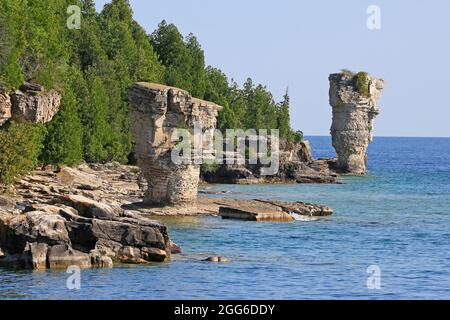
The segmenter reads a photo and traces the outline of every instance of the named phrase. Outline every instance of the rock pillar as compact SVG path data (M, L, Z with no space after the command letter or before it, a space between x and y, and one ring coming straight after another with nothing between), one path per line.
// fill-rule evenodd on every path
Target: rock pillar
M131 129L135 143L135 154L142 172L148 183L148 189L145 196L144 202L155 205L174 205L190 203L196 200L200 169L200 165L192 163L188 164L175 164L171 157L172 151L177 142L172 141L172 135L176 129L193 129L195 122L199 124L203 131L216 128L218 112L222 107L210 102L192 98L187 91L172 87L149 83L136 83L131 87L129 94L131 121Z
M379 113L378 99L379 101L381 91L384 87L384 80L375 78L365 74L354 74L347 72L331 74L329 78L330 84L330 104L333 109L333 118L331 130L332 141L338 157L338 170L344 173L363 175L367 172L367 157L366 153L368 145L373 139L373 120Z

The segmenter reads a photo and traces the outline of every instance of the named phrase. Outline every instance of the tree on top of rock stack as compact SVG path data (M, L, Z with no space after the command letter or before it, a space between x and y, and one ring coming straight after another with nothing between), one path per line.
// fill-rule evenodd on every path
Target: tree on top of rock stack
M178 87L187 91L197 98L204 98L205 86L204 54L196 38L191 33L187 38L185 43L182 35L174 24L169 24L164 20L158 25L158 29L152 34L151 38L153 46L158 55L161 62L165 67L164 82L168 85Z

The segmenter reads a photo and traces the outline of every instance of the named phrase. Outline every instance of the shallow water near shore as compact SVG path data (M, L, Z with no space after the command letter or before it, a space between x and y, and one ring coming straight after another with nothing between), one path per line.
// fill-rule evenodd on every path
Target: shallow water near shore
M343 184L329 185L258 185L244 186L228 185L202 186L207 191L231 191L217 197L275 199L321 203L334 208L334 216L314 221L297 221L290 223L264 223L223 220L216 218L171 218L161 220L169 226L170 237L183 248L183 255L175 256L172 262L147 266L120 266L113 269L83 270L81 274L81 290L67 290L66 283L68 275L64 271L18 272L0 269L0 299L366 299L450 299L450 138L376 138L369 150L369 174L365 177L342 177ZM316 157L328 157L334 154L329 137L309 137ZM381 290L367 289L367 267L377 265L381 271ZM224 255L232 261L224 264L207 263L200 260L212 255Z

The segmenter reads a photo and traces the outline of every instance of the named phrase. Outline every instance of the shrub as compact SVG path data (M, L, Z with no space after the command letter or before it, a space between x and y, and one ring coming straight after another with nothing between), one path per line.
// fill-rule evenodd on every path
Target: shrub
M11 122L4 128L0 132L0 183L8 185L15 183L24 175L33 170L37 163L37 160L43 146L44 129L42 125L37 125Z
M299 143L303 141L303 132L299 130L294 133L294 139L293 137L294 142Z
M369 84L368 72L358 72L355 76L355 86L358 91L362 96L366 97L370 97Z

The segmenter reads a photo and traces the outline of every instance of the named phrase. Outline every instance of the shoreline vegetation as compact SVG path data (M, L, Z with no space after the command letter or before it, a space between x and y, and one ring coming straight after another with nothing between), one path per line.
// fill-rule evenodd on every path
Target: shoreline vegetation
M57 269L75 265L85 268L109 268L118 263L144 264L167 261L182 250L171 241L167 227L154 220L162 216L211 216L236 220L290 222L300 217L315 219L331 215L334 211L325 205L297 202L285 202L268 199L239 200L214 196L205 192L197 199L198 182L247 184L258 183L338 183L340 173L365 174L365 153L372 131L372 120L378 112L376 100L382 87L378 80L363 72L349 76L345 73L330 75L333 116L333 143L340 158L314 160L309 142L303 140L303 133L292 129L290 122L288 89L281 102L276 102L266 87L249 79L241 87L217 68L205 65L204 51L193 33L184 38L175 25L162 21L150 36L134 19L128 0L113 0L98 14L92 0L77 1L83 13L81 30L69 30L65 25L67 0L28 2L7 0L0 3L0 29L5 39L0 48L0 266L33 269ZM168 139L168 128L192 128L194 119L210 125L208 129L278 129L280 134L280 170L271 178L260 174L261 165L176 166L167 157L172 147ZM363 136L341 112L344 106L356 105L353 116L366 125ZM227 262L226 257L212 257L206 261Z
M32 2L5 0L0 5L0 28L2 35L0 46L0 135L18 147L33 139L37 152L23 153L22 148L9 148L5 145L0 146L0 171L14 173L6 177L0 176L0 183L12 184L38 164L77 165L83 160L89 163L101 163L116 161L125 164L135 164L128 108L128 90L134 82L142 81L159 83L187 90L193 96L216 103L224 108L219 114L217 127L222 130L239 128L245 130L251 128L280 129L280 138L293 142L302 140L302 131L294 132L290 125L289 98L287 90L282 102L275 102L272 94L263 84L256 84L249 78L242 87L215 67L205 65L205 54L197 38L192 33L184 37L175 25L162 21L150 36L133 18L133 13L128 0L114 0L105 6L101 12L97 12L93 0L76 1L60 0ZM19 125L27 127L22 130L14 130L19 124L4 124L9 102L9 97L24 84L38 84L43 94L55 89L61 94L60 110L51 121L43 125L31 123ZM78 5L82 12L81 29L68 29L66 25L68 5ZM10 122L18 122L13 113Z
M287 89L282 102L277 103L264 85L256 84L249 78L242 88L219 69L205 65L204 51L193 33L184 38L175 25L162 21L150 36L133 18L133 13L127 0L114 0L98 14L92 0L76 1L61 0L32 2L7 0L0 3L0 28L2 35L0 46L0 183L4 194L0 196L0 265L18 268L44 269L49 268L63 268L73 264L83 267L111 267L116 263L144 263L169 260L171 254L179 251L169 238L166 227L149 219L156 215L204 214L255 221L293 221L292 212L298 215L321 216L330 215L332 210L324 206L300 203L284 203L200 198L195 206L142 207L144 180L138 173L139 168L126 166L136 164L130 127L131 120L128 109L128 91L132 84L139 81L155 82L187 90L195 97L211 101L222 107L217 120L217 127L222 130L239 128L245 130L251 128L280 129L280 138L290 145L298 164L312 162L310 151L302 140L302 131L294 132L290 125L289 98ZM279 180L334 182L334 174L325 174L322 180L320 170L311 168L302 176L295 176L295 168L289 168ZM81 7L83 15L80 31L66 28L66 9L69 4ZM227 168L226 174L235 180L256 180L248 168Z

